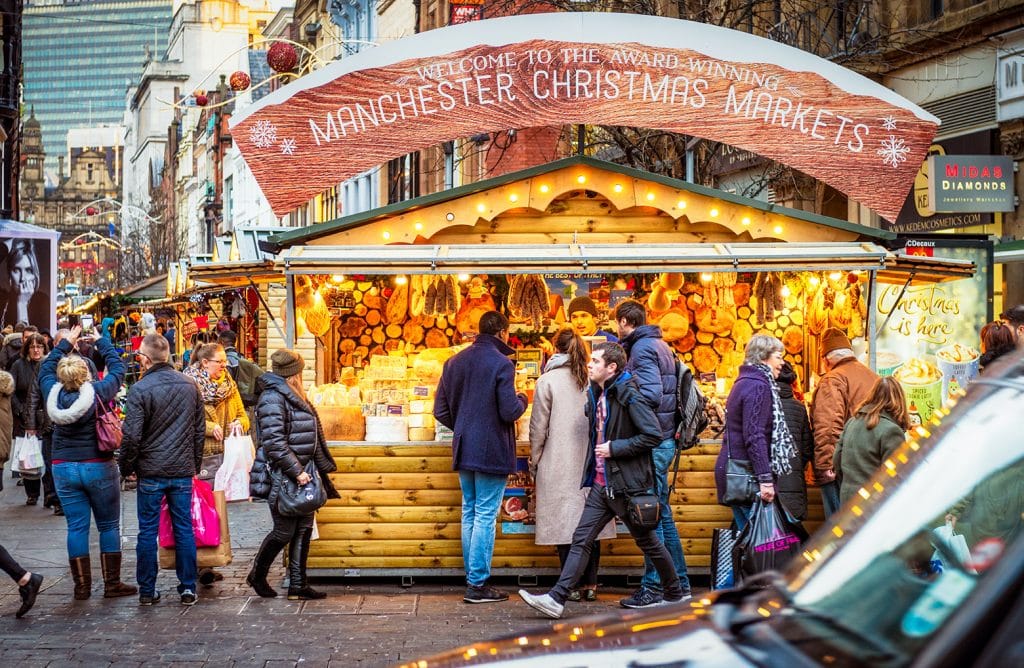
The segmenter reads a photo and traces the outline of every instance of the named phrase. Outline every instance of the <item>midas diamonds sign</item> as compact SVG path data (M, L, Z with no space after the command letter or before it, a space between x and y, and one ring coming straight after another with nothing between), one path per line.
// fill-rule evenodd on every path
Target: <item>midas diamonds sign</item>
M282 215L343 180L401 155L457 138L505 129L580 123L659 128L718 141L782 162L826 182L889 219L895 219L938 125L938 119L874 82L805 52L741 32L671 19L633 15L562 13L493 19L426 32L342 59L264 98L232 119L233 136L277 215Z

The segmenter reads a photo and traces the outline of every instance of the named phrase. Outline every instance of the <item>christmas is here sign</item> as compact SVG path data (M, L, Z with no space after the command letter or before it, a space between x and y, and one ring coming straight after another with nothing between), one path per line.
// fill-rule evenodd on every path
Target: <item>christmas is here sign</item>
M666 18L602 13L561 13L493 19L426 32L343 58L273 93L232 117L232 134L276 214L283 215L344 180L391 159L450 140L507 129L579 123L657 128L718 141L776 160L821 180L894 221L940 121L883 86L808 53L738 31Z

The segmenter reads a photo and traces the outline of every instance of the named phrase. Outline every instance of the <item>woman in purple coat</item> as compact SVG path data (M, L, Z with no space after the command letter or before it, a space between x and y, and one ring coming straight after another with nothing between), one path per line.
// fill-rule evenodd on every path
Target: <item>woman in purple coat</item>
M767 503L773 501L776 494L775 480L777 476L791 472L791 460L796 454L793 439L786 424L784 412L775 380L778 376L784 362L784 347L779 339L766 335L754 335L745 349L745 358L726 403L726 417L722 448L716 461L715 476L719 499L724 495L727 462L729 458L749 461L759 484L758 496ZM742 529L747 523L754 499L750 503L731 506L738 528Z

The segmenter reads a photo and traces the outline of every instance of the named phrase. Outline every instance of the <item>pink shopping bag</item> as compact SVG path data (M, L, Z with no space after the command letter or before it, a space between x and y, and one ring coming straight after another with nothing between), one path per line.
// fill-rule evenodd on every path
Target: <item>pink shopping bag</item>
M193 486L191 510L191 518L197 547L214 547L220 544L220 521L212 489L207 482L197 479L193 479ZM166 499L161 501L161 508L159 522L158 539L160 547L171 548L175 545L172 522Z

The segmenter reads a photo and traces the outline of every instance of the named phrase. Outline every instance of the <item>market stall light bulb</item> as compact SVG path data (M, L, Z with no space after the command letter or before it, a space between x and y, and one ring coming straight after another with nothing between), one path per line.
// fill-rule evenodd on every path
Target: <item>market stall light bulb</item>
M772 231L776 234L782 234L784 228L780 225L775 225Z
M836 281L839 280L842 276L841 272L835 271L837 272L831 272L829 275L830 280Z
M685 209L686 207L686 201L684 200L679 200L676 205L678 209Z
M385 241L390 240L392 234L388 231L386 230L382 232L382 237Z
M749 226L751 222L751 220L748 216L744 216L741 221L741 223L745 226Z
M451 212L448 212L445 217L447 221L452 222L450 221L454 221L455 217L455 214Z
M408 281L407 277L403 275L400 275L396 277L395 282L397 285L405 285Z
M817 286L820 284L820 280L816 275L812 275L809 280L809 284L812 286Z
M621 193L623 190L623 186L620 184L616 183L613 187L614 192L617 193Z
M713 218L718 216L719 212L718 208L714 208L710 209L709 214Z
M784 297L788 297L791 295L791 291L789 287L787 285L783 285L783 286L780 291L780 294Z
M652 192L648 192L646 196L647 201L653 201L656 197L654 193Z
M577 182L580 184L585 184L587 179L586 176L581 174L577 178Z
M414 225L414 229L418 232L423 230L423 226L422 222L416 222Z
M484 213L486 210L486 205L482 203L477 205L476 209L477 209L478 213Z
M340 274L334 274L331 278L332 283L339 284L340 284L344 282L344 275Z
M548 185L544 184L539 187L539 191L542 193L546 194L550 191L550 187Z
M457 277L459 282L465 282L469 280L471 276L467 273L460 273Z
M711 281L713 277L710 273L702 273L701 276L701 280L706 283Z
M509 195L509 201L514 203L518 201L518 195L514 193Z

